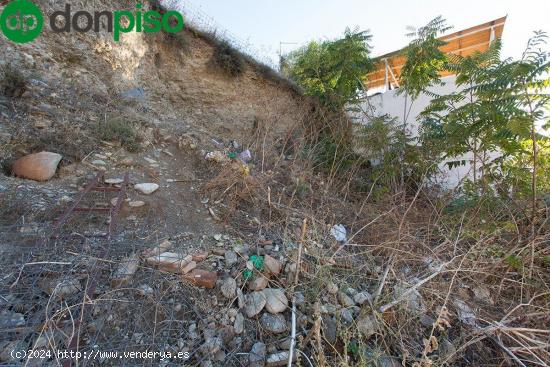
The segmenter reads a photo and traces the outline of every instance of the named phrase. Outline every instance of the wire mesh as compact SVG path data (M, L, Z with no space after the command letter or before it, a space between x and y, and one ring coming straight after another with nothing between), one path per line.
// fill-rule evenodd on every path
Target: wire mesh
M181 12L184 16L186 23L190 25L197 30L215 35L219 39L225 41L233 47L248 55L257 61L270 66L277 70L277 66L269 55L261 51L248 41L243 40L221 25L213 18L207 14L191 2L187 0L161 0L161 5L167 9L174 10Z
M128 255L138 254L163 240L150 231L151 226L161 227L163 220L156 215L147 215L151 222L145 226L129 230L124 222L114 229L110 241L107 235L110 220L109 211L117 192L91 191L84 196L78 207L107 209L102 211L74 211L59 229L52 230L56 221L79 195L81 191L49 190L28 185L18 185L0 191L3 206L0 218L0 265L3 270L0 285L0 350L21 352L33 350L36 354L46 350L57 352L77 351L89 358L79 358L79 365L105 365L109 366L158 365L168 366L197 365L213 357L203 349L210 336L203 333L207 325L213 324L211 339L219 337L222 316L227 318L227 314L213 316L212 311L217 302L211 292L186 284L176 275L163 272L141 263L139 269L129 283L121 287L111 286L112 275ZM75 365L76 359L53 354L39 355L33 359L4 356L0 363L5 362L9 365ZM241 366L238 343L224 343L219 346L226 366ZM158 356L151 358L129 358L128 352L156 352ZM185 236L172 236L174 247L182 249L187 240ZM88 297L86 292L95 280L98 288ZM71 340L76 337L78 342L71 349Z

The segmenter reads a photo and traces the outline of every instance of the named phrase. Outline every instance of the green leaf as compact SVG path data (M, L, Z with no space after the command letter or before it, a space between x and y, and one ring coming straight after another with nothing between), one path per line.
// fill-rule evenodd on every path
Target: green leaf
M507 125L511 132L518 136L522 138L529 138L532 124L532 120L526 116L516 116L509 121Z
M508 266L519 272L522 271L523 267L523 265L522 260L518 257L514 255L509 255L505 260Z

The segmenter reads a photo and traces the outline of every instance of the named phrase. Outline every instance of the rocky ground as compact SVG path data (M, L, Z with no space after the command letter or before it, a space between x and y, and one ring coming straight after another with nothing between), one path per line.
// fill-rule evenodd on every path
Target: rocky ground
M501 244L510 240L505 233L459 238L454 225L444 222L429 195L374 200L369 192L355 195L346 183L316 172L298 153L307 151L300 134L314 106L286 85L267 77L258 65L249 65L242 77L232 78L212 68L213 45L199 35L186 31L185 38L128 34L117 44L103 34L65 36L46 32L37 42L15 46L0 37L0 67L9 65L21 71L25 86L11 95L0 94L0 365L58 366L64 357L26 358L11 351L48 351L75 349L85 352L172 352L172 357L116 360L101 354L84 365L215 366L285 366L290 355L292 330L296 333L295 365L421 366L450 365L513 365L505 344L532 360L547 355L547 331L542 329L548 308L542 296L534 296L522 274L497 256ZM89 192L78 206L104 209L99 212L74 212L59 229L54 224L100 172L103 186L119 189L127 172L129 181L117 216L109 218L119 191ZM59 9L65 2L57 0L40 3L43 10ZM81 7L111 6L111 2L97 0ZM129 0L116 5L135 7ZM44 150L52 154L31 156Z
M298 287L294 286L301 233L297 225L295 240L286 240L283 232L245 230L259 227L258 208L244 207L233 213L243 223L241 228L235 226L235 221L221 218L226 211L226 202L207 192L208 183L219 178L218 172L232 172L243 178L259 175L259 157L241 160L232 153L241 150L238 142L232 139L209 146L219 149L209 151L189 141L175 140L169 133L159 130L155 141L141 152L132 154L111 143L104 143L81 161L57 166L59 156L48 156L56 164L47 164L42 158L33 163L31 155L16 163L19 177L43 172L47 181L39 182L18 177L0 176L0 192L3 202L2 261L3 271L1 328L2 350L0 356L2 363L24 363L24 359L12 359L11 350L64 350L70 347L70 336L77 332L80 338L79 350L132 351L151 350L186 354L186 365L215 366L282 366L287 364L291 341L292 303L295 307L297 343L316 336L340 354L342 333L352 333L367 340L377 334L382 324L373 312L373 290L384 269L379 267L356 277L361 281L351 282L349 277L324 278L318 272L312 279L303 268ZM70 206L89 180L102 171L104 184L110 187L121 186L125 172L129 173L129 183L111 240L106 242L102 236L108 228L109 214L76 213L55 233L51 233L53 221ZM428 328L435 323L418 291L406 294L404 305ZM80 206L110 207L116 204L116 193L90 193ZM80 332L74 323L74 315L81 315L84 294L94 280L98 284L85 311ZM177 357L150 362L127 360L124 364L183 365ZM399 366L400 360L382 353L373 358L378 366ZM55 365L60 361L51 358L28 360L28 365ZM297 347L293 355L307 365L311 357ZM99 358L93 365L121 365L121 361ZM451 355L455 348L448 342L442 352ZM403 285L396 287L396 298L408 288ZM305 261L316 252L311 248L303 256ZM465 320L470 308L464 304ZM337 285L333 279L348 279ZM327 248L321 241L317 246ZM37 169L41 164L46 172Z
M9 355L12 350L33 350L67 349L74 325L73 314L82 302L83 295L94 278L97 282L94 298L82 325L80 350L153 350L189 353L188 365L228 365L275 366L286 365L289 356L292 312L289 300L293 299L297 308L297 334L303 336L311 319L304 292L292 288L297 267L294 259L298 246L295 242L285 242L278 236L248 234L221 223L216 213L224 209L199 190L203 183L224 166L246 176L257 166L229 157L238 142L228 141L223 154L220 150L207 153L192 144L179 144L163 132L154 147L137 154L131 154L111 144L104 144L80 162L64 165L56 172L59 157L54 154L47 156L53 163L40 156L27 156L15 164L20 177L45 174L43 183L18 177L1 176L0 191L3 202L2 261L4 269L0 323L3 331L1 361L5 363L19 363ZM330 343L337 343L337 323L355 324L366 336L371 336L377 329L376 320L362 307L371 303L372 297L367 290L346 289L328 281L324 301L319 311L323 321L323 335ZM121 186L124 172L129 172L129 184L111 241L107 243L100 237L108 228L109 214L74 213L51 239L53 221L68 208L88 182L99 172L104 172L104 184L113 187ZM80 206L110 207L116 203L116 193L89 194ZM29 360L31 365L57 364L51 357L48 363L41 359ZM159 365L178 365L178 359L165 359ZM105 358L96 362L102 365L120 365ZM108 252L98 259L104 246L108 246Z

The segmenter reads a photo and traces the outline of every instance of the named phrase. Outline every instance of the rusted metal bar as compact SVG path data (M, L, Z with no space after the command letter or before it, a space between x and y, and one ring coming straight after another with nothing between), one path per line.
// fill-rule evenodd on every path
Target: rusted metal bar
M117 187L98 187L100 186L92 188L92 191L112 192L117 192L121 190L121 188Z
M83 191L79 195L73 203L61 216L52 226L52 232L54 232L62 226L70 216L72 213L78 206L86 194L87 194L95 187L99 184L100 179L102 179L105 173L100 172L95 178L91 179Z
M85 320L86 312L89 307L97 286L97 283L99 272L95 271L98 261L96 260L93 265L91 271L92 276L87 289L83 306L81 312L83 313L75 317L75 327L77 327L77 331L68 343L70 351L75 351L78 347L78 343L84 320ZM128 172L125 172L124 181L120 188L116 203L110 210L110 218L106 241L105 245L103 246L98 258L105 258L109 249L112 233L116 226L119 212L127 189L129 178ZM63 362L63 367L72 367L72 360L68 359Z
M94 211L105 212L109 212L112 210L109 208L92 208L80 207L73 210L76 212L89 212Z
M118 214L122 205L127 188L129 180L129 174L130 173L126 172L124 177L124 181L120 189L115 206L111 209L108 234L107 240L109 241L111 237L113 231L116 226Z

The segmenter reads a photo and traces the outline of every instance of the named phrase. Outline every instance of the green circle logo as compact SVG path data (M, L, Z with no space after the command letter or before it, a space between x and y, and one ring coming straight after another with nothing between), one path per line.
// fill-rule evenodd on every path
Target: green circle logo
M30 42L37 38L41 32L43 25L43 16L38 6L26 0L15 0L6 6L0 17L0 28L6 37L10 40L16 43L25 43Z

